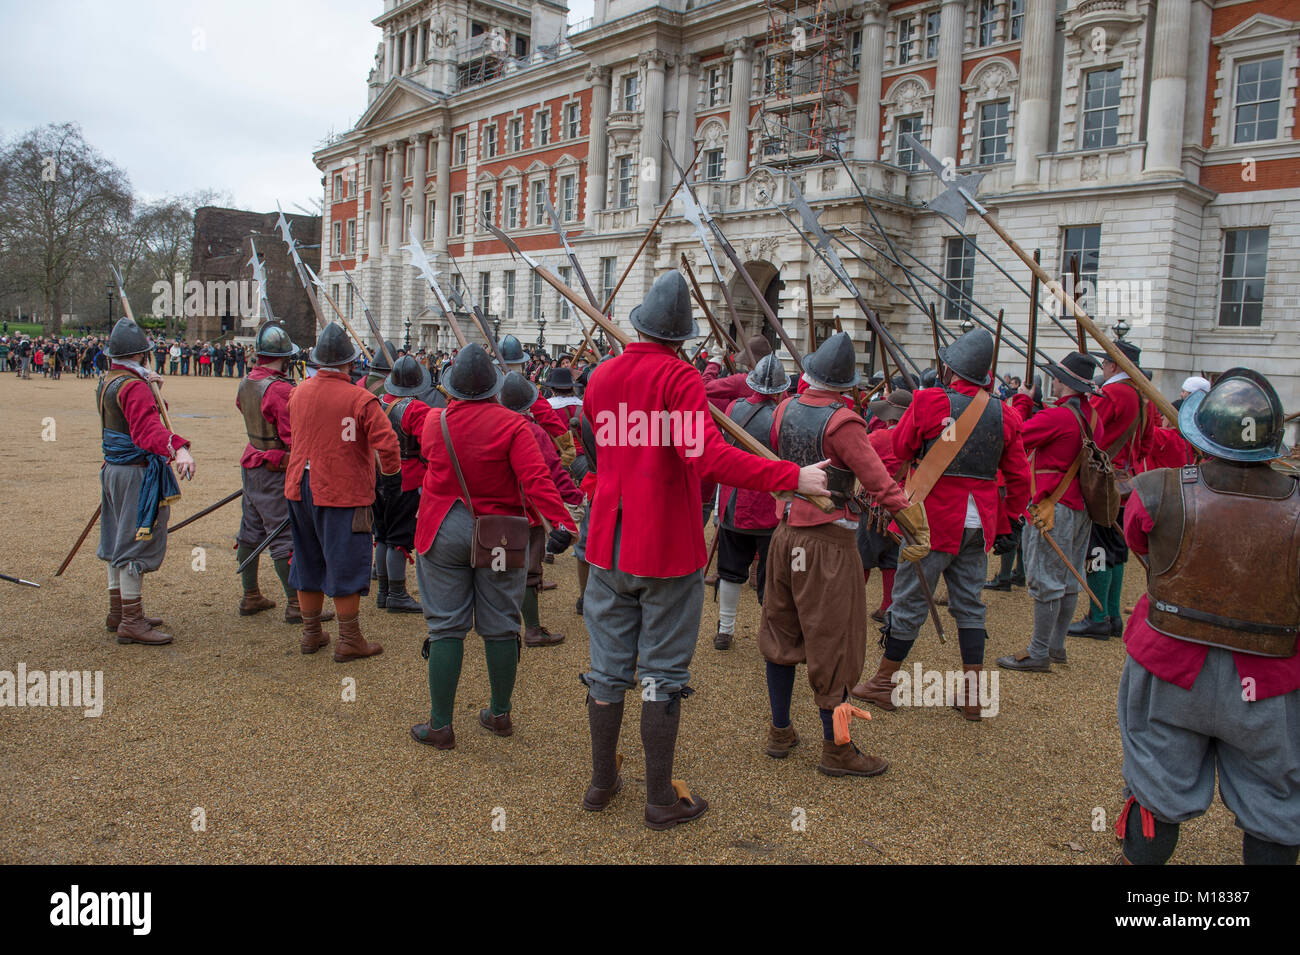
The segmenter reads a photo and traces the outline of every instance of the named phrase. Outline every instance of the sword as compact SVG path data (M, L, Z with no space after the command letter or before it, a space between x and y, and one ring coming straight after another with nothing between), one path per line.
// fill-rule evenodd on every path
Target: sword
M241 488L217 502L205 508L193 515L168 528L168 534L173 533L242 496L243 492Z
M99 519L102 507L102 502L96 508L80 535L63 561L56 572L55 577L61 576L68 566L91 530Z
M0 573L0 580L3 580L17 584L24 585L36 588L40 588L40 584L22 578Z
M256 560L259 556L284 529L290 522L290 518L286 516L269 534L250 554L237 568L236 573L241 573Z

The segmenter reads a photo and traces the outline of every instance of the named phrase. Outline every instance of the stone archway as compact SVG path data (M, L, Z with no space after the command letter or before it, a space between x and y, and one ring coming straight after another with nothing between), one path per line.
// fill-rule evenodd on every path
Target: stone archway
M779 336L765 320L761 307L754 301L747 284L740 275L736 273L729 282L729 290L742 327L738 328L735 321L729 323L728 332L743 350L745 339L760 333L766 337L774 352L780 348ZM775 315L780 316L780 298L785 285L776 266L765 260L745 262L745 269Z

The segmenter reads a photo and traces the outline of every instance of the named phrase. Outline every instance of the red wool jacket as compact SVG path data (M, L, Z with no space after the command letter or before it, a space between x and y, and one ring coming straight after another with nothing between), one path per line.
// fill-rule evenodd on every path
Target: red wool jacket
M374 466L377 452L381 474L397 474L401 468L397 439L375 396L361 388L354 387L346 373L322 368L317 374L293 389L288 403L293 440L285 480L285 493L288 500L301 500L301 477L310 463L312 501L316 506L361 507L373 504L375 489Z
M986 551L990 549L998 528L998 494L996 481L944 475L939 478L925 500L932 550L955 554L959 551L963 535L968 496L973 496L983 529ZM901 460L918 461L925 440L939 437L950 418L950 406L944 389L936 387L918 390L893 432L895 450ZM1021 436L1022 424L1017 411L1004 405L1002 413L1003 449L999 464L1007 491L1005 504L1008 514L1022 514L1029 500L1028 468ZM954 377L950 387L961 394L973 396L978 386Z
M1130 380L1122 379L1102 387L1100 395L1093 398L1091 403L1097 414L1098 427L1107 437L1102 449L1107 450L1110 444L1119 439L1138 414L1139 404L1138 392ZM1146 421L1141 422L1125 445L1117 450L1112 460L1116 467L1132 470L1150 453L1155 423L1149 410Z
M1054 493L1065 473L1076 459L1082 447L1082 433L1074 414L1062 404L1046 407L1036 414L1032 413L1033 403L1030 396L1018 393L1010 399L1014 408L1024 419L1022 436L1025 451L1033 470L1032 502L1037 503ZM1097 414L1090 406L1087 396L1080 396L1080 410L1093 429L1094 439L1101 448L1106 446L1105 432L1100 428ZM1076 511L1083 511L1085 507L1077 475L1075 475L1059 502Z
M710 417L703 382L696 368L677 358L673 348L639 341L628 345L620 356L604 363L592 373L584 398L584 413L595 427L599 476L592 505L586 555L589 562L607 570L613 566L615 530L622 515L620 570L634 575L665 578L684 576L702 568L706 562L701 516L700 480L726 480L734 486L758 490L796 490L800 468L788 461L768 461L727 444ZM681 426L663 439L662 419L648 417L673 412Z
M151 390L144 379L137 377L135 381L128 381L119 387L118 403L128 423L132 443L142 450L165 457L169 460L174 459L176 450L190 445L188 439L168 430L163 423ZM131 371L116 363L112 363L111 369Z
M1149 594L1143 594L1138 600L1126 626L1124 639L1129 656L1158 678L1187 690L1191 689L1205 662L1210 648L1160 633L1148 624ZM1300 650L1288 658L1269 658L1251 654L1232 653L1240 679L1254 681L1256 700L1289 693L1300 688ZM1136 493L1128 498L1124 518L1124 531L1129 547L1138 554L1147 555L1149 548L1148 537L1155 524Z
M1144 471L1167 467L1181 467L1197 463L1195 450L1177 429L1158 427L1154 429L1151 448L1147 456L1143 461L1140 470Z
M269 385L263 395L261 411L265 418L274 424L281 439L286 446L292 447L292 431L288 408L288 401L294 387L290 381L276 381ZM264 464L276 469L283 469L289 452L276 449L264 451L255 449L250 442L245 448L240 463L242 468L251 469ZM280 374L260 362L249 371L248 378L257 381ZM238 397L235 403L239 408Z
M401 426L408 435L414 436L418 444L421 440L426 417L431 409L429 405L417 399L412 399L402 416ZM423 458L423 450L421 445L421 457L402 461L402 491L406 492L421 487L426 471L426 464ZM386 414L393 404L402 399L385 393L379 400Z
M568 423L550 404L548 400L539 396L538 399L530 409L533 418L551 437L559 437L569 428Z
M720 377L721 367L718 362L714 361L708 363L702 375L708 400L721 410L726 408L732 401L745 399L754 394L747 382L747 376L744 372Z
M445 409L431 408L427 414L420 442L428 463L417 518L415 545L417 553L427 553L455 500L465 500L442 434L441 420L445 413L456 456L472 499L472 509L475 516L492 515L528 516L534 523L537 510L553 524L577 532L576 525L562 501L544 461L536 439L526 419L493 400L463 401L453 399ZM530 507L527 513L520 495L521 484Z

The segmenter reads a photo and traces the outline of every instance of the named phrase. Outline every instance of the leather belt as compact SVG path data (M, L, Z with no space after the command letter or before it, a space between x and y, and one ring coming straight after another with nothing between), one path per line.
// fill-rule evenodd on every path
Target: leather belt
M1153 601L1155 608L1159 611L1190 620L1244 632L1289 637L1300 634L1300 628L1265 624L1235 619L1172 604L1157 599Z

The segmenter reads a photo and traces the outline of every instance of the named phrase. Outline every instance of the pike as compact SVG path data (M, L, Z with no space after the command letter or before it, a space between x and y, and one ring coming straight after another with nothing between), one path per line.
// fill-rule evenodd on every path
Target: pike
M1040 281L1036 271L1031 277L1026 364L1026 369L1023 383L1032 390L1034 386L1035 374L1033 357L1036 345L1040 290ZM1034 249L1033 261L1038 264L1041 260L1041 249Z
M255 561L258 557L290 523L290 517L285 517L249 555L245 560L238 565L235 573L240 574Z
M402 248L412 256L411 266L419 271L434 294L460 347L463 348L469 343L458 321L455 317L450 304L436 278L436 274L421 245L413 242ZM490 334L486 334L487 339L492 345L492 349L500 362L500 357L494 337ZM504 370L504 360L500 365Z
M1073 254L1071 258L1071 268L1073 279L1073 291L1076 296L1076 301L1081 304L1086 291L1082 286L1081 275L1081 263L1079 254ZM1078 350L1080 354L1087 354L1086 343L1083 326L1076 320L1076 328L1078 343Z
M250 235L249 239L252 256L249 263L253 271L254 281L258 284L259 292L259 313L257 317L269 322L275 320L269 298L267 280L264 265L257 252L253 236Z
M298 241L293 238L290 225L277 201L278 216L276 226L289 250L294 266L302 287L306 293L320 328L325 328L328 322L313 290L305 271L305 265L297 251Z
M575 252L570 243L568 237L550 200L548 189L542 189L543 199L550 223L560 240L564 251L576 273L585 295L590 303L595 307L599 308L599 304L589 284L588 280Z
M931 302L928 309L928 313L932 335L932 342L935 355L936 367L936 372L942 365L942 360L940 356L940 345L938 328L937 311L934 303Z
M342 325L360 348L367 361L372 360L374 352L367 348L363 340L352 326L350 321L343 313L339 306L329 294L323 282L310 266L303 262L303 266L312 283L318 290L318 295L323 296L330 305ZM383 340L381 339L379 348L383 348Z
M743 350L751 369L757 366L757 360L750 347L747 337L742 346L737 344L713 316L707 306L701 289L691 266L684 253L680 259L692 288L696 299L707 318L722 336L722 340L732 353L737 355ZM731 303L724 284L724 295L730 308Z
M179 530L242 496L244 490L240 489L234 492L217 502L205 508L193 515L169 527L168 534L173 533Z
M1133 384L1170 420L1177 420L1177 414L1171 403L1140 371L1137 367L1102 331L1072 295L1066 292L1059 281L1054 280L1006 231L974 196L983 174L968 174L957 178L948 184L946 190L927 204L927 208L942 211L955 218L957 213L964 219L967 209L973 209L1002 241L1032 272L1075 318L1077 323L1100 345L1112 362L1129 376ZM942 164L910 134L903 134L903 138L937 175L941 175Z
M36 588L40 588L40 584L22 578L0 573L0 580L3 580L17 584L24 585Z
M346 269L341 269L342 273L360 304L368 325L377 343L376 351L381 353L385 351L386 340L380 331L378 325L371 312L365 300L357 283Z
M88 535L97 522L101 514L102 502L96 508L76 541L54 575L58 577L62 575Z
M578 296L550 270L522 251L512 239L498 231L498 235L514 256L522 260L532 271L594 321L612 338L625 346L629 341L628 335L610 319ZM778 460L777 456L754 438L711 403L706 402L711 417L738 445L751 453L769 460ZM834 508L828 496L811 496L804 498L827 513L833 512Z
M995 334L992 367L993 373L996 377L998 365L998 358L1001 346L1004 317L1004 309L1000 308L998 314Z

